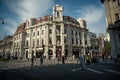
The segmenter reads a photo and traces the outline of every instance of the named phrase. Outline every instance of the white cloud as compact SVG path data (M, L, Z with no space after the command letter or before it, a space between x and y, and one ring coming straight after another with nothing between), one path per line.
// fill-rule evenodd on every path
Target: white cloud
M76 10L76 11L78 15L77 16L82 18L86 20L88 25L88 27L90 30L91 31L92 31L98 34L105 31L105 26L106 28L105 21L105 12L103 7L100 7L92 5L88 5L88 6L83 7L78 10Z
M30 18L31 17L35 17L37 18L44 15L45 14L49 12L49 9L51 9L53 5L54 1L55 0L19 0L14 2L13 0L9 2L7 2L5 3L8 8L9 6L9 10L13 13L15 14L13 15L17 17L15 18L7 19L7 23L11 26L5 25L7 26L3 29L8 31L8 33L13 34L14 34L14 31L15 33L17 26L18 28L18 25L25 21L25 20ZM52 9L51 12L52 14Z

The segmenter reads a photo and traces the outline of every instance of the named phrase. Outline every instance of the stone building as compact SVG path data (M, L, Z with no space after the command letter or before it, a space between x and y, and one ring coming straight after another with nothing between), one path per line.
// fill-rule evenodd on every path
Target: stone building
M12 50L13 40L13 36L5 36L3 40L0 41L0 53L1 57L3 54L10 55L12 56Z
M76 20L76 19L69 16L63 16L63 7L60 5L56 5L54 6L53 7L53 13L52 17L51 15L44 16L37 19L35 18L31 18L25 21L25 22L18 26L18 27L13 37L13 54L19 57L26 58L31 58L31 54L33 53L37 56L35 57L39 57L39 54L44 53L44 55L46 58L50 58L54 59L59 56L72 57L72 55L75 55L76 57L80 54L78 53L86 53L86 50L85 50L87 46L90 46L89 33L88 35L89 30L88 30L86 21L80 18Z
M100 1L104 4L106 11L106 15L108 24L108 28L107 29L110 35L111 47L111 53L113 58L116 58L119 54L120 56L120 0L102 0Z
M89 48L89 52L90 52L92 56L92 53L95 53L99 51L96 49L98 46L97 37L96 33L90 32L89 31L89 36L90 46L87 48Z

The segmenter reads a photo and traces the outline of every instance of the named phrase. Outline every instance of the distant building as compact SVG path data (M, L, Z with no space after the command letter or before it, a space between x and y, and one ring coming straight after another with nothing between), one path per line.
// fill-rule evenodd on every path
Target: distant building
M111 47L111 49L112 57L115 58L119 55L120 55L120 0L101 0L101 1L104 5L106 9L106 14L108 25L108 29L107 29L110 35Z
M90 45L89 43L90 47L89 45L89 51L91 54L94 53L98 52L97 48L98 46L97 40L97 36L96 33L90 32L89 31L89 35Z
M39 57L39 54L44 53L44 56L48 58L53 58L53 59L59 56L72 57L72 55L75 55L76 57L80 54L78 53L86 53L86 47L89 47L90 45L89 34L89 30L88 30L86 21L80 18L76 20L76 19L69 16L63 16L63 7L60 5L55 5L53 8L53 16L49 16L49 15L41 17L37 19L35 18L31 18L27 20L23 23L19 25L13 37L13 55L15 55L19 57L26 58L31 58L31 54L33 53L37 56L35 57Z
M13 40L13 36L5 36L3 40L0 41L0 55L2 56L4 54L8 54L12 56L12 50Z
M104 54L103 50L105 46L105 42L104 44L105 40L104 42L105 35L102 33L100 33L98 37L98 42L99 48L98 52L99 50L99 54Z

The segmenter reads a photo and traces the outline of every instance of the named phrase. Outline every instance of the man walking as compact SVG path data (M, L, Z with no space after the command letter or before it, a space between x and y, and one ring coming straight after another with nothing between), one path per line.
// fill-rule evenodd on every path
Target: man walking
M65 64L65 56L63 54L62 59L62 63Z
M84 67L84 58L83 54L80 54L79 58L80 64L80 68L83 69L84 69L85 65Z
M43 54L41 52L40 57L40 63L42 67L43 64Z
M34 52L32 52L31 63L32 68L33 67L34 59Z

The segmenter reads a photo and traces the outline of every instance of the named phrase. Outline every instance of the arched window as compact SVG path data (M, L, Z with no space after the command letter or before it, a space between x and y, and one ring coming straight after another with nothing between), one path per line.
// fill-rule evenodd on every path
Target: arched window
M57 17L61 16L60 15L58 11L57 13Z

